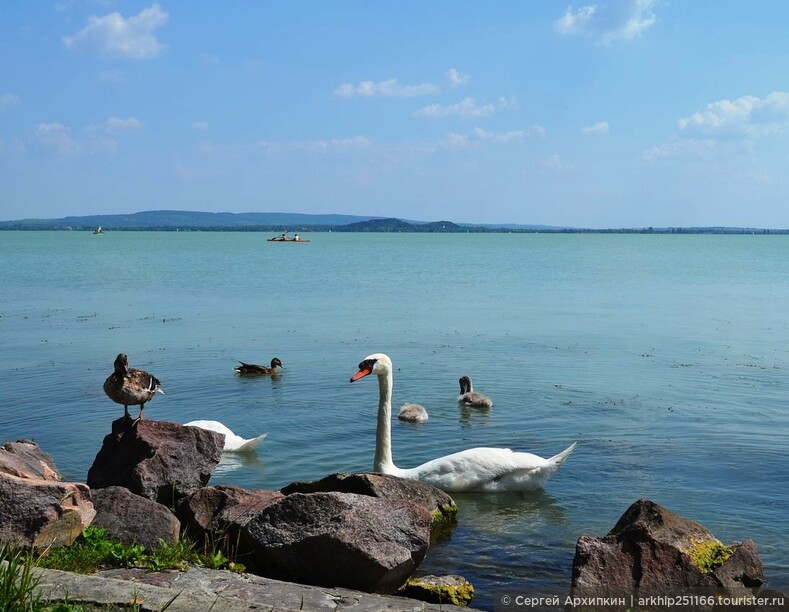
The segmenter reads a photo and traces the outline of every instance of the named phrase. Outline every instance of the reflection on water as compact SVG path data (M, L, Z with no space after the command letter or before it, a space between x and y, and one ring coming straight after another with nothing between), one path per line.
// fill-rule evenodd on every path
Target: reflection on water
M491 415L492 408L490 407L480 408L470 407L458 404L458 409L460 417L459 420L461 427L465 428L469 428L475 425L471 422L475 419L481 420L480 424L484 425L484 419Z
M219 463L213 472L213 476L220 478L242 468L251 468L251 472L256 472L262 475L265 471L265 462L261 460L256 449L245 451L227 452L223 453Z
M520 533L530 525L536 528L547 523L561 524L567 522L566 512L557 498L541 489L533 491L490 494L459 493L452 495L459 508L458 520L467 529L483 533L500 534L509 532Z
M569 578L574 542L568 539L567 534L572 531L572 522L567 509L559 498L542 490L521 493L481 494L457 494L453 496L459 508L457 528L447 538L432 544L427 557L419 569L418 575L453 573L460 574L476 586L478 596L471 604L475 607L488 610L492 603L492 593L495 588L521 588L532 590L549 586L564 587L564 582L556 580L557 574Z

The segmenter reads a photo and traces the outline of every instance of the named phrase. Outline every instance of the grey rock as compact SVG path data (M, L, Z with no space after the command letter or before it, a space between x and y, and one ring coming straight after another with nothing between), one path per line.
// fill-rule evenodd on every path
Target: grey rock
M673 513L664 507L647 499L640 499L631 505L620 518L608 535L623 536L633 539L652 539L682 550L687 550L693 547L696 543L704 541L715 540L715 536L700 524Z
M737 545L733 554L724 564L714 570L713 574L721 586L733 595L745 596L752 595L765 581L763 571L763 567L754 542L750 540L746 540Z
M88 473L87 484L93 489L115 486L125 487L136 494L173 508L197 490L206 486L214 469L220 460L224 444L224 435L207 430L159 421L143 420L132 426L130 420L123 417L112 423L112 433L107 435Z
M284 582L247 574L240 575L225 571L192 568L185 572L150 572L146 570L110 570L87 576L52 570L35 570L42 579L37 591L44 595L46 601L68 601L73 604L116 606L126 608L133 597L143 601L142 607L147 610L162 610L171 600L167 612L194 612L208 610L227 612L241 612L267 610L286 612L301 610L327 611L344 610L355 612L378 612L385 610L392 612L474 612L467 609L444 604L439 606L398 597L366 593L340 588L324 588Z
M428 575L409 579L405 586L397 592L401 595L433 603L444 604L448 603L459 606L467 606L473 598L475 592L472 584L460 575L446 575L440 576Z
M251 519L268 506L285 497L280 492L267 490L250 490L228 485L201 488L177 509L177 513L185 533L190 539L210 549L219 548L230 558L242 563L249 567L255 567L254 559L250 558L251 549L242 545L241 530Z
M95 489L91 492L96 514L92 525L105 528L110 539L128 544L140 544L148 551L153 551L160 547L160 540L171 545L178 541L180 532L180 522L168 508L149 499L134 494L126 488L114 486L101 489Z
M422 507L406 501L381 499L355 494L331 492L306 494L294 493L267 507L248 522L241 535L255 555L256 570L267 577L320 586L337 586L372 592L392 594L400 587L420 564L429 546L430 513Z
M711 572L705 573L694 564L691 557L699 545L721 545L714 535L701 525L677 515L649 500L641 499L631 505L608 534L600 539L581 535L577 543L572 572L572 591L579 595L586 589L591 594L602 589L614 589L623 592L660 593L679 588L702 588L720 591L720 587L725 587L731 593L742 593L744 587L751 592L763 582L761 565L754 544L749 541L738 546L731 558Z
M95 511L90 499L90 491L86 485L79 483L66 483L43 479L23 478L5 473L0 473L0 542L16 544L41 551L51 546L70 545L94 519Z
M291 483L281 490L286 495L293 493L337 492L352 493L386 499L403 499L422 506L432 513L431 531L433 536L449 534L456 524L457 507L452 497L445 492L429 484L414 480L376 473L335 473L316 481L303 481Z
M24 440L9 442L0 447L0 472L23 478L60 481L61 477L51 456L40 449L36 442Z

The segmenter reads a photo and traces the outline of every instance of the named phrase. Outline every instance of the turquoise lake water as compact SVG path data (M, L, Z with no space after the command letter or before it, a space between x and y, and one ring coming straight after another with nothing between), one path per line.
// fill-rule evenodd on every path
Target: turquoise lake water
M269 433L255 455L223 460L210 482L277 489L295 480L315 479L335 471L367 471L373 463L378 390L374 381L347 382L368 353L387 352L395 366L394 408L408 400L426 406L431 418L420 426L393 421L394 460L402 468L473 446L501 446L551 456L577 440L577 450L540 491L524 495L458 495L459 525L449 540L432 547L419 573L459 573L477 586L476 607L491 609L496 587L523 589L526 594L568 587L575 542L580 535L604 535L632 502L644 496L704 525L725 542L754 538L762 558L769 586L789 590L789 385L789 236L473 234L303 234L310 244L269 244L262 233L112 232L0 232L0 399L0 442L31 437L53 456L65 479L83 481L104 437L123 408L106 398L101 387L119 351L129 354L130 365L154 372L166 391L146 406L146 418L182 422L198 419L220 420L244 438ZM458 408L458 378L465 373L495 402L488 413ZM232 370L238 360L267 364L276 355L287 367L280 379L237 377Z

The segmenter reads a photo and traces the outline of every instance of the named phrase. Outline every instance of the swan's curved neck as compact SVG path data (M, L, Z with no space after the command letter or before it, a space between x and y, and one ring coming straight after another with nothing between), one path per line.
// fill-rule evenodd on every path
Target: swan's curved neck
M390 474L396 470L392 459L391 442L391 402L393 385L391 372L388 371L378 376L379 390L379 401L376 440L376 449L373 470L381 473Z

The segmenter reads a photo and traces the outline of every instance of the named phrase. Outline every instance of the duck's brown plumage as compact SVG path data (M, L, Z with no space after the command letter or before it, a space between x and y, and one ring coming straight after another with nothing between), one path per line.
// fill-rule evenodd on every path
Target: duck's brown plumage
M256 374L277 376L279 372L278 368L285 368L279 358L274 357L271 361L270 367L254 364L250 364L242 362L239 362L241 365L235 367L235 372L239 374Z
M143 370L128 367L128 359L126 354L120 353L116 358L114 364L114 372L104 382L104 390L108 397L117 403L124 405L125 415L129 417L128 406L133 405L140 405L140 413L137 420L143 420L144 404L151 400L156 393L163 393L160 387L160 381L154 376Z

